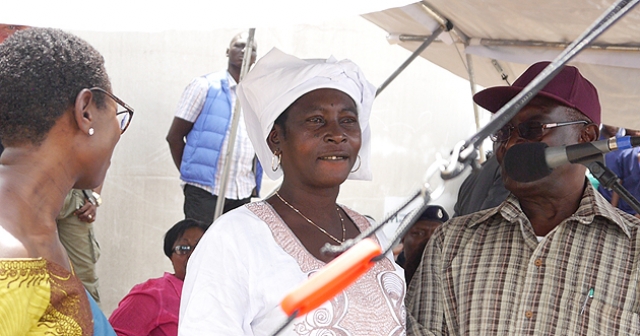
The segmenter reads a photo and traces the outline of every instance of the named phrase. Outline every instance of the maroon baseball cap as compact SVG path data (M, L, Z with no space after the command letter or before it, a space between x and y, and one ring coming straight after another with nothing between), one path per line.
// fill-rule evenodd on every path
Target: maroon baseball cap
M596 124L600 124L601 120L601 109L597 91L593 84L583 77L577 68L572 66L566 66L536 95L552 99L563 105L574 108L578 110ZM495 113L514 97L540 73L551 62L539 62L532 65L510 86L499 86L488 88L475 94L473 98L476 103L491 112Z

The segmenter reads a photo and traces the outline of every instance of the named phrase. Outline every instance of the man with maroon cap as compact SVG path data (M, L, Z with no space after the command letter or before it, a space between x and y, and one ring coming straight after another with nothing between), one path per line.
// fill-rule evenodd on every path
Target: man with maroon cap
M585 177L585 166L574 164L558 167L547 177L528 183L517 182L502 174L505 186L511 193L506 200L497 207L452 219L437 229L426 248L421 265L414 275L406 298L408 315L408 335L597 335L640 334L639 261L640 246L637 231L640 220L616 209L592 188ZM596 89L575 67L567 66L506 125L491 137L497 142L497 158L501 165L506 151L518 143L543 142L550 146L569 145L597 140L599 135L600 107ZM541 62L533 65L509 87L492 87L476 94L473 100L490 111L495 112L531 82L549 63Z

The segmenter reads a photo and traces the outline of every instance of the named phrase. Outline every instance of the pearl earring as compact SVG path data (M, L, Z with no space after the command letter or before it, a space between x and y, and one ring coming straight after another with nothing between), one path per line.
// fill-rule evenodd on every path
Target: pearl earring
M93 128L89 128L88 132L89 136L95 135L94 134L94 130Z

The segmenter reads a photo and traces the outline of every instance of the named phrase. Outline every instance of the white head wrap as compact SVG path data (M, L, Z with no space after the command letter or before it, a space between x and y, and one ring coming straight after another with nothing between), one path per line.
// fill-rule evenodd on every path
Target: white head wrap
M349 60L338 61L332 57L328 59L303 60L284 53L276 48L274 48L258 61L254 67L242 80L236 89L243 111L249 137L267 176L274 180L282 176L282 169L278 168L275 172L271 169L272 153L269 148L266 139L276 120L293 102L306 93L321 88L332 88L348 94L356 103L362 136L359 154L361 162L359 170L349 175L348 179L371 180L370 157L371 134L369 124L371 109L376 90L374 86L368 82L357 65Z

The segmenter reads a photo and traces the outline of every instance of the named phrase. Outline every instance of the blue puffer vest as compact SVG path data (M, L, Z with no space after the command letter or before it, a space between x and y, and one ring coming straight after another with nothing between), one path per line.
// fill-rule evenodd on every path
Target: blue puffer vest
M180 172L183 181L209 186L213 187L222 145L231 120L232 105L227 77L227 70L206 75L205 77L209 83L209 87L203 108L187 138L183 154ZM256 185L259 193L262 176L262 168L258 162L256 173Z

